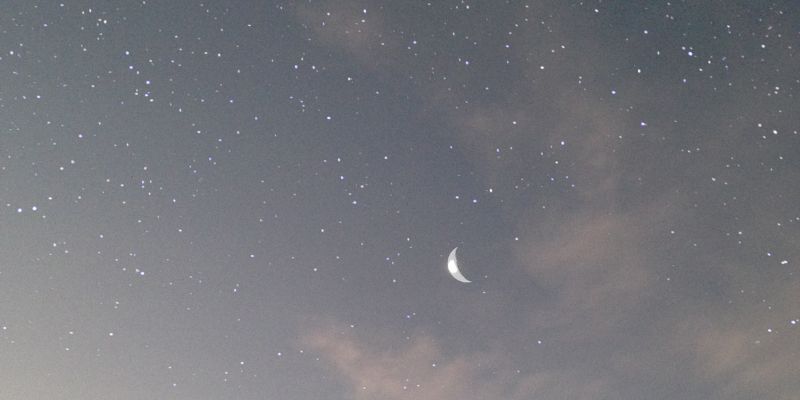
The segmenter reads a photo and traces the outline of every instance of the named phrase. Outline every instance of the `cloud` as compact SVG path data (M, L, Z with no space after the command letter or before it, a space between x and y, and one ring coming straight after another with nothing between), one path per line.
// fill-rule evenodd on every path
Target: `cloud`
M342 51L355 58L363 66L377 69L382 66L391 64L391 57L385 55L396 49L397 43L391 36L386 34L386 23L379 9L372 8L368 9L355 1L323 1L312 3L299 3L295 9L297 20L314 33L312 37L314 42Z
M384 337L381 344L357 338L354 334L336 330L328 329L313 331L303 337L300 344L322 355L323 359L348 383L353 398L361 400L378 400L413 399L417 400L528 399L532 396L542 398L597 399L596 394L607 390L606 385L602 380L565 371L522 372L509 365L506 349L448 356L444 354L443 350L430 336L418 335L401 346L389 345L397 339Z
M684 354L697 376L718 388L719 398L732 399L761 398L784 399L796 398L796 393L800 392L800 382L796 379L797 363L797 322L793 324L783 316L788 315L798 316L800 301L796 295L800 289L800 283L792 282L776 287L775 302L755 301L743 308L713 309L716 315L710 318L705 318L697 313L689 316L673 330L673 349L686 349Z
M402 46L389 40L394 32L411 31L379 10L370 11L369 22L353 32L360 10L350 2L322 26L325 5L301 10L298 15L313 28L319 42L353 56L360 66L406 86L410 76L431 78L413 87L425 109L447 128L436 132L461 151L476 180L504 200L498 213L521 238L512 245L515 273L531 280L530 291L538 290L536 301L513 307L519 298L498 296L491 312L510 312L504 318L522 328L503 334L490 351L450 354L447 342L425 334L406 340L386 333L369 338L335 330L311 329L303 342L324 356L359 399L598 398L649 398L786 399L800 389L794 378L797 362L797 330L787 325L789 319L800 320L800 288L792 275L798 235L788 227L797 198L789 190L799 172L774 160L786 155L753 138L771 132L753 128L775 110L773 103L754 103L732 95L714 99L678 83L685 72L655 61L640 74L633 73L630 60L645 54L625 34L604 31L597 20L576 20L576 10L553 12L546 5L511 18L530 18L538 23L521 25L508 40L511 48L498 59L512 66L471 74L473 66L491 62L488 58L474 60L471 68L448 63L448 57L404 57L402 62L384 57ZM513 361L533 332L548 338L544 358L524 365L541 365L540 369L519 371ZM755 255L774 249L793 262L788 267L763 266ZM730 82L749 79L749 68L732 69ZM741 245L724 234L744 230ZM776 140L786 140L792 128L785 126ZM609 48L610 38L626 44Z

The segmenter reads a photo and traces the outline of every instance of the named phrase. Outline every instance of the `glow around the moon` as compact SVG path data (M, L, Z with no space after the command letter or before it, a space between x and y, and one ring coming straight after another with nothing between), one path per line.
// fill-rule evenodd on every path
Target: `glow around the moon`
M451 275L457 280L464 283L470 283L471 281L464 277L460 271L458 267L457 261L456 254L458 248L456 247L450 252L447 263L448 270Z

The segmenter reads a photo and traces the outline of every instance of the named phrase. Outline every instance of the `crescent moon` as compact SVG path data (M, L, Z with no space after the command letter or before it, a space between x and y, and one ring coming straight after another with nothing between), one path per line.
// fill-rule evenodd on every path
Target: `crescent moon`
M450 252L447 262L448 271L452 277L459 281L463 283L470 283L471 281L464 277L464 276L460 271L458 267L456 255L457 247Z

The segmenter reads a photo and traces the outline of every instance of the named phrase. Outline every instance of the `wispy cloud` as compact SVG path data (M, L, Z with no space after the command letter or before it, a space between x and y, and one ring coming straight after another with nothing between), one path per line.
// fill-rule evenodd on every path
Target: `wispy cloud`
M499 214L520 236L511 246L515 272L548 295L507 317L526 321L521 332L509 333L490 350L454 354L446 341L426 333L407 339L384 333L371 335L346 330L307 329L302 343L321 354L359 399L550 399L629 398L788 399L800 390L796 382L797 332L787 321L800 318L800 289L789 270L760 270L739 257L767 240L779 248L791 250L799 235L786 229L775 232L773 223L793 216L781 215L796 199L776 194L796 180L797 172L786 167L778 177L764 165L766 148L752 143L750 128L729 123L771 112L745 99L726 98L726 104L707 104L687 97L687 87L674 84L672 72L656 64L641 74L627 61L636 47L604 47L605 40L592 36L592 26L575 26L575 14L533 9L517 17L540 21L515 30L509 39L507 87L502 91L471 75L468 67L455 67L435 56L422 63L386 61L382 48L397 48L397 22L370 10L367 23L360 23L362 9L349 3L329 17L325 5L305 6L297 13L324 45L353 56L363 67L397 79L434 69L439 75L416 87L421 100L451 132L441 134L457 146L483 186L494 188L505 201L497 206ZM532 332L547 332L558 349L544 350L534 370L522 370L510 361ZM744 226L751 242L729 247L726 225ZM687 102L703 107L703 121L685 121ZM726 177L725 187L710 186L712 174ZM725 124L724 134L698 134L698 130L715 129ZM491 95L474 97L474 88L485 88ZM739 204L767 204L759 210ZM502 312L504 304L494 304L492 310ZM500 296L498 303L518 301Z
M400 346L391 345L401 338L383 337L379 340L366 340L346 331L331 329L323 329L310 332L302 339L301 343L322 355L324 360L348 383L353 398L366 400L379 399L385 400L406 399L431 400L480 399L528 399L532 396L547 398L593 399L597 393L605 392L605 383L600 379L581 376L574 372L562 371L531 372L518 370L510 366L505 351L491 351L454 355L446 355L439 344L430 336L419 335Z

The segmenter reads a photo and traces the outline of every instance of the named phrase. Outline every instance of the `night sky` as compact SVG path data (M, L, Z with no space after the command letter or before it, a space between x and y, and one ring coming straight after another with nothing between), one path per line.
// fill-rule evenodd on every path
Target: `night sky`
M797 399L800 394L800 35L800 3L793 1L311 1L6 1L0 13L0 399L273 399L302 400ZM456 246L461 271L472 283L461 283L448 274L446 258Z

